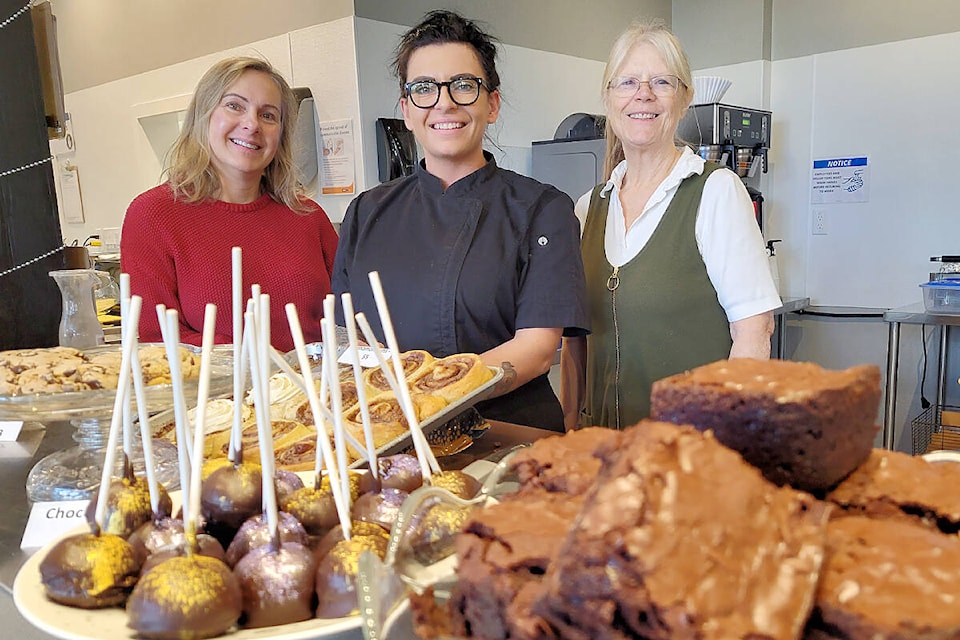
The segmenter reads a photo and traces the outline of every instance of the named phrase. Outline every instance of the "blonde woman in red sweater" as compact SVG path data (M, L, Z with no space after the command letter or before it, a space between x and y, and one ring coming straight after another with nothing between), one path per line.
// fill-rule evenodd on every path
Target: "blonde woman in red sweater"
M265 60L238 56L215 63L201 78L186 113L182 131L169 156L164 183L138 196L130 205L124 219L121 240L121 269L130 274L132 293L142 296L146 312L141 316L140 337L144 342L161 340L154 305L161 304L179 311L181 341L199 345L205 304L212 302L218 306L216 341L232 342L231 297L231 248L242 247L244 292L257 283L270 295L273 345L284 352L293 348L283 307L288 301L296 304L307 341L319 341L323 297L331 291L330 280L338 237L325 212L315 202L303 196L292 158L292 137L297 107L294 95L284 78Z

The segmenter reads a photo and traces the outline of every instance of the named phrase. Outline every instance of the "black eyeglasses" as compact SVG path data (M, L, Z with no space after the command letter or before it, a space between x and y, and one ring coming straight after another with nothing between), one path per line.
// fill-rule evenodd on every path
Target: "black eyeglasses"
M456 104L462 106L469 106L478 100L481 87L488 88L484 86L484 81L480 78L467 76L444 82L439 82L432 80L417 80L404 84L404 89L411 102L418 108L427 109L434 107L439 101L441 88L446 87L451 100Z

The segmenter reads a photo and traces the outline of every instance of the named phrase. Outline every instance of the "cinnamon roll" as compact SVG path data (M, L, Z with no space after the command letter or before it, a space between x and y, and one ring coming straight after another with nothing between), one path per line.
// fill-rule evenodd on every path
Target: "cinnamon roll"
M408 432L409 427L401 406L396 397L391 394L382 394L369 400L369 412L375 448L379 448ZM445 407L448 402L438 396L431 397L415 394L412 398L417 418L421 421ZM344 427L360 443L365 443L362 419L359 405L344 413Z
M456 401L482 385L493 377L493 372L480 359L478 355L470 353L462 353L435 360L425 374L413 382L412 389L415 393L419 393L442 397L451 403Z
M424 374L434 360L433 356L424 350L413 350L405 352L400 355L404 371L404 376L408 382L412 382ZM364 371L364 380L369 396L392 391L383 372L379 366Z

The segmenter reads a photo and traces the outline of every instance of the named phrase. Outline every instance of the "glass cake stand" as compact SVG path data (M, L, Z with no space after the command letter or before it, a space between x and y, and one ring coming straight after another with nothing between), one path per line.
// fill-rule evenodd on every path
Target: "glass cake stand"
M38 462L29 473L26 484L27 497L32 502L89 499L100 482L116 390L105 389L84 391L0 396L0 420L7 420L40 423L47 428L65 428L65 421L73 425L75 446L49 455ZM153 439L153 449L158 480L170 491L180 485L176 447L167 442ZM216 350L213 355L209 394L213 398L232 393L233 389L232 359L227 352ZM145 393L148 412L152 414L173 407L172 384L146 386ZM134 424L134 468L138 475L145 475L138 425ZM198 380L187 380L184 387L188 405L195 406ZM119 350L118 344L86 350L85 352ZM117 451L114 475L119 476L121 455ZM199 354L199 349L186 345L182 346ZM135 421L137 413L134 393L133 414Z

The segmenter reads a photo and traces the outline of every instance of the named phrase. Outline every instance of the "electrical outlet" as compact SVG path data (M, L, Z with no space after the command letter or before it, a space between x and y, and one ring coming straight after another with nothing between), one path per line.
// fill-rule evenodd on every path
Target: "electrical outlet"
M812 212L812 235L827 235L826 212L822 209L814 209Z

